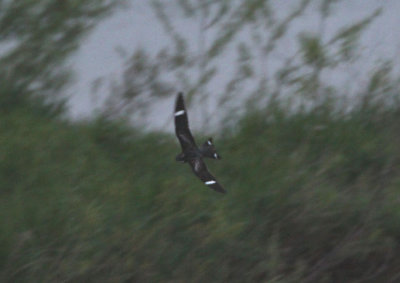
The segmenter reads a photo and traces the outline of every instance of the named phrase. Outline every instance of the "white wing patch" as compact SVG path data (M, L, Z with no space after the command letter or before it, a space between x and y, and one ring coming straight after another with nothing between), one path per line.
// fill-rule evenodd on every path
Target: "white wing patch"
M208 145L212 145L212 142L209 140L207 141Z
M207 185L211 185L216 183L216 181L214 180L210 180L212 181L206 181L205 184Z
M214 158L217 159L218 158L218 154L216 153L214 153Z
M179 116L184 114L186 112L183 110L181 110L176 112L175 111L174 116Z

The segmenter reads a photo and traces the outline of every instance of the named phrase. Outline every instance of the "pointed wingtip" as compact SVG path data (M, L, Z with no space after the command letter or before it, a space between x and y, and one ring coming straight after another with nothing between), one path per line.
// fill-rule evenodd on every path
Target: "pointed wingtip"
M210 188L219 193L220 193L224 194L228 192L219 184L220 183L213 181L216 183L211 184L207 184L207 183L206 181L206 185L209 185Z
M177 95L175 105L175 112L179 110L179 109L183 110L185 108L184 103L183 93L181 92L180 91Z
M182 107L183 104L184 106L184 99L183 94L182 92L178 92L177 96L176 97L176 105L180 105Z

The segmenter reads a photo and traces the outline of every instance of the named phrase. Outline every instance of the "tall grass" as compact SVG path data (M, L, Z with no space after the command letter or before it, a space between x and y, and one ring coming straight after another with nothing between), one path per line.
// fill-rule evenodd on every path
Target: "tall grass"
M253 112L242 119L233 134L228 131L214 141L223 158L220 162L209 160L208 166L228 191L228 195L220 195L206 188L192 173L189 167L175 162L175 154L179 152L179 146L172 134L153 133L145 134L129 127L123 122L111 122L100 119L92 122L75 124L49 119L24 111L0 114L0 275L3 282L296 282L397 282L400 278L400 159L400 111L369 107L355 109L346 116L334 116L329 110L305 112L289 115L279 108L272 112Z

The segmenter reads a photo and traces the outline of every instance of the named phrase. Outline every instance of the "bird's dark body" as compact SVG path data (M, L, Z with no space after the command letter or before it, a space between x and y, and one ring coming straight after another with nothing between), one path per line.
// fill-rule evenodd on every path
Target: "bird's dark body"
M203 148L196 148L198 147L191 149L187 150L184 154L183 152L177 155L176 158L177 161L183 162L185 163L189 161L190 159L208 157L213 158L215 157L209 156L207 154L207 149L202 147ZM214 159L221 159L221 158L218 154L218 157Z
M201 152L197 149L198 150L188 151L185 153L181 153L176 156L176 160L181 162L185 163L189 162L189 160L198 158L202 158L203 156Z
M218 192L224 193L226 192L216 180L215 177L210 174L202 158L205 157L216 159L221 159L221 158L216 151L211 138L210 138L199 148L196 144L189 128L187 114L182 93L179 93L176 100L175 110L174 114L176 135L182 147L182 152L176 156L176 160L184 163L188 163L192 168L193 172L208 186Z

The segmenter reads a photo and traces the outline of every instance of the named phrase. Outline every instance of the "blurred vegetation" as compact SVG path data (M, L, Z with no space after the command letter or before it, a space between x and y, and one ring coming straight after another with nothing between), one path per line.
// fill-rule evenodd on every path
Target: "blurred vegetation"
M0 84L2 92L0 99L0 112L23 106L36 108L36 110L53 116L61 114L64 108L65 95L64 90L73 77L68 65L68 56L79 47L80 41L85 34L93 28L98 21L108 15L120 4L122 0L98 0L64 1L34 0L16 1L0 0Z
M292 104L292 110L304 107L313 107L330 100L332 96L358 96L361 92L358 87L356 93L351 93L346 89L337 89L331 84L330 75L335 76L335 72L346 73L348 78L345 84L354 85L356 80L351 70L359 68L358 63L366 60L360 46L360 36L383 11L378 8L365 17L351 23L337 26L328 33L327 26L332 25L332 19L338 6L347 2L338 0L299 0L284 4L275 5L273 1L264 0L214 1L179 0L168 1L152 0L150 2L159 24L169 41L160 42L159 50L140 48L133 51L120 49L120 53L125 61L123 76L118 80L112 80L109 96L104 105L106 116L116 118L129 116L137 123L150 112L147 107L152 105L154 100L172 96L178 91L185 90L187 102L190 106L193 100L202 113L196 117L206 129L212 126L211 120L220 127L228 127L237 123L244 111L243 105L247 103L251 106L261 109L272 103ZM297 23L307 19L311 13L318 19L318 26L311 30L298 27ZM195 30L189 34L181 27L187 24ZM100 83L110 78L99 78L95 85L94 91Z
M345 116L339 117L327 106L323 109L291 115L276 106L273 111L252 113L243 118L234 131L215 141L223 160L208 162L211 169L229 192L224 196L207 189L192 173L188 166L175 163L174 156L180 149L173 136L160 133L144 134L122 122L100 119L87 123L73 124L47 119L22 110L0 115L0 191L0 261L2 282L55 282L61 281L84 282L297 282L398 282L400 272L400 211L399 207L400 181L400 114L399 110L372 106L356 108Z
M307 34L299 35L299 55L273 76L261 76L248 63L253 54L247 45L239 44L240 56L236 80L228 83L226 91L238 91L242 80L252 77L258 82L236 123L222 128L215 142L223 160L208 162L209 167L228 191L228 195L220 195L206 188L192 173L189 167L176 163L174 159L180 149L175 137L171 133L145 132L129 123L127 118L106 112L89 121L71 122L59 118L62 108L55 99L68 80L54 75L64 73L66 56L78 45L81 33L75 34L72 48L57 54L58 43L50 44L51 32L42 34L42 39L37 38L37 56L31 56L36 44L29 41L38 30L24 31L30 26L22 20L32 18L32 23L39 23L45 9L53 1L1 1L1 6L25 16L15 21L15 28L6 30L2 24L6 9L0 9L0 38L13 38L18 43L0 58L0 71L5 74L0 85L0 230L0 282L398 282L400 278L400 148L400 103L398 97L400 86L389 62L384 62L374 70L350 105L346 99L337 96L342 91L325 85L321 77L322 71L354 60L358 35L379 12L353 26L345 28L329 40ZM257 46L269 54L292 20L306 8L310 1L303 1L283 22L275 21L267 1L247 1L236 7L225 1L210 1L221 5L209 24L218 26L220 20L235 19L230 27L222 25L220 39L206 52L211 59L220 54L238 29L243 28L232 15L238 14L245 20L270 19L271 38ZM130 81L127 73L124 79L136 98L153 90L170 92L169 85L156 80L165 66L138 53L130 61L139 81ZM65 23L85 15L94 20L111 9L107 1L63 1L73 12L60 21L60 31ZM299 95L301 101L314 103L312 108L297 101L281 100L286 88ZM172 62L189 64L180 67L178 75L190 70L189 53ZM189 16L196 12L189 1L176 1ZM321 15L326 18L334 1L321 1ZM206 83L213 73L204 64L199 82ZM189 98L199 91L199 98L207 92L196 83L189 90ZM153 1L160 18L164 17L161 2ZM342 48L330 49L331 44L338 44ZM274 78L278 83L267 89ZM206 138L196 136L199 143ZM192 66L199 66L195 59Z

